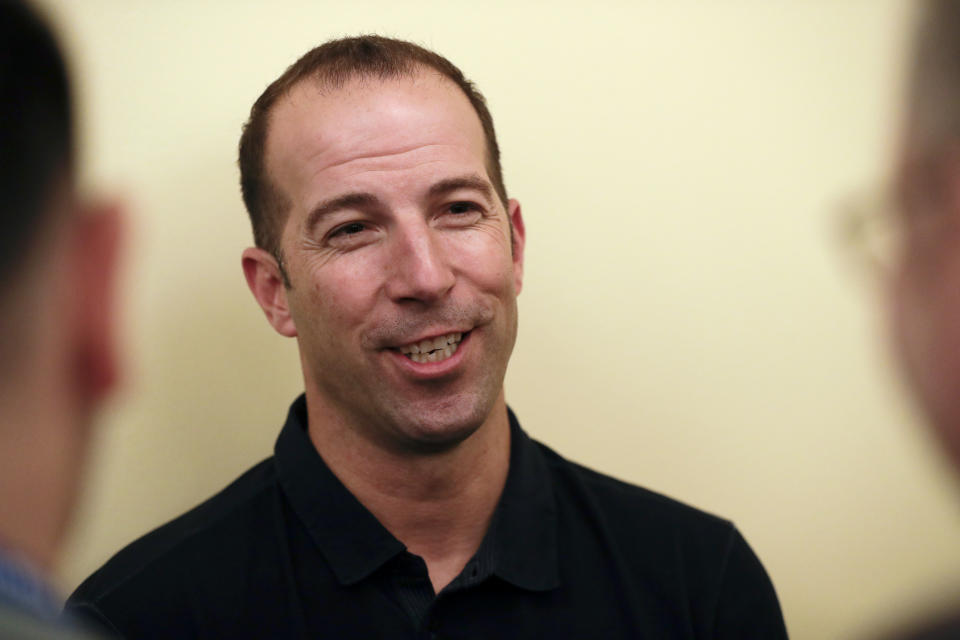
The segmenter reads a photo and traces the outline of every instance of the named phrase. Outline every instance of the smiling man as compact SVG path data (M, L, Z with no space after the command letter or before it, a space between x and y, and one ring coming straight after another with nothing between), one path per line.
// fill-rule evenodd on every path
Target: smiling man
M756 557L731 523L573 464L525 435L504 401L503 379L517 333L517 297L522 285L525 232L520 205L505 192L492 120L481 95L448 60L408 42L369 36L332 41L305 54L256 101L240 144L241 182L257 245L243 252L243 269L252 292L275 331L298 341L306 393L293 403L271 458L256 466L218 495L124 549L76 591L68 607L106 632L129 638L292 637L388 638L409 637L541 638L784 638L786 634L773 587Z

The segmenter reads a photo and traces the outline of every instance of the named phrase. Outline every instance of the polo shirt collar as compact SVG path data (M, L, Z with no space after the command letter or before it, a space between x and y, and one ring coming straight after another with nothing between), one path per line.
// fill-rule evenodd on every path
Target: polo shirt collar
M496 520L488 535L493 534L493 540L484 540L484 545L492 542L494 549L494 574L518 587L536 591L549 590L560 586L556 503L550 479L550 473L540 449L521 428L515 414L508 408L511 436L510 468L504 490L494 516Z
M285 424L275 445L275 462L280 483L294 510L325 557L338 581L345 585L355 584L368 577L389 560L404 551L405 547L349 491L331 471L316 450L307 432L307 415L305 395L301 395L292 404Z
M347 586L360 582L405 550L405 546L390 533L347 489L326 465L308 436L305 395L301 395L291 406L286 422L275 445L275 460L279 481L294 510L325 557L339 582ZM522 430L513 412L508 409L511 437L510 467L504 490L494 515L494 520L477 554L491 554L494 575L520 588L537 591L548 590L559 586L556 506L547 466L538 447Z

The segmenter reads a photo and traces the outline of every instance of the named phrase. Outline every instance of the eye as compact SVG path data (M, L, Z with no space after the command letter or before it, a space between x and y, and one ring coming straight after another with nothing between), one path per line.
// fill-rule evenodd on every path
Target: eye
M366 225L364 223L356 222L352 222L335 229L330 235L331 237L344 236L350 236L358 234L367 229Z
M441 211L442 212L437 221L442 227L455 228L469 228L481 220L484 215L484 208L479 204L473 201L453 201L444 205Z
M458 201L460 202L455 202L448 205L448 212L454 214L461 214L473 212L479 210L479 207L474 203L466 201Z
M324 238L325 245L331 248L339 250L349 250L364 246L375 240L376 236L377 226L366 221L350 221L342 224L332 229Z

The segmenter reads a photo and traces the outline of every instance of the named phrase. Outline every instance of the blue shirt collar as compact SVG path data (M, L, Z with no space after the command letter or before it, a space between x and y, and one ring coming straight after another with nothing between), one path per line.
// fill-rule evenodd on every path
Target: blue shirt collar
M54 620L58 617L60 607L59 600L55 592L42 577L41 573L20 555L8 549L0 547L0 604L41 619Z

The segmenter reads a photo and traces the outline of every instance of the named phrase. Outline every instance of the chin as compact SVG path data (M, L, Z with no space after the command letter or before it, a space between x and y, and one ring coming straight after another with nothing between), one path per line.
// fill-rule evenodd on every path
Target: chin
M429 453L435 453L452 450L468 439L481 428L488 418L493 407L494 401L487 402L479 398L456 398L440 406L421 406L401 417L395 423L396 430L408 450Z

